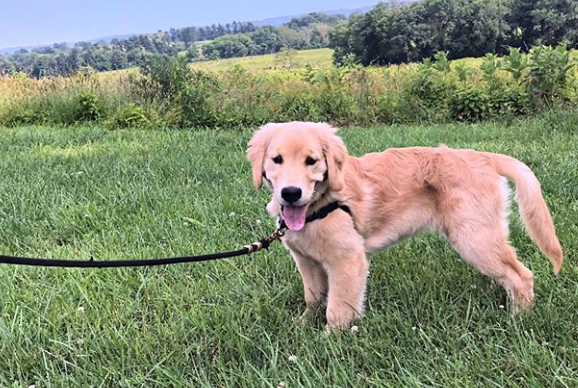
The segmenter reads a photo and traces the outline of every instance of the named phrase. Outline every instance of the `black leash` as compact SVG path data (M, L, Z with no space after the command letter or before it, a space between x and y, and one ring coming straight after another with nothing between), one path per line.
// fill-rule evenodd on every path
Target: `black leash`
M8 264L50 267L83 268L104 268L127 267L154 266L215 260L247 255L268 248L272 242L280 238L284 235L284 230L279 229L269 236L259 241L244 247L238 250L212 254L167 258L150 259L140 260L112 260L100 261L92 259L87 261L73 260L47 259L5 256L0 254L0 263Z
M283 237L287 228L283 220L281 220L279 228L269 236L249 245L245 245L240 249L232 251L194 256L137 260L106 260L100 261L91 259L87 261L75 260L49 259L19 257L0 255L0 263L18 265L50 267L83 268L106 268L129 267L154 266L184 263L199 262L236 257L253 253L264 249L268 249L271 243ZM351 214L348 207L334 202L311 214L305 221L310 222L324 218L334 210L341 209Z

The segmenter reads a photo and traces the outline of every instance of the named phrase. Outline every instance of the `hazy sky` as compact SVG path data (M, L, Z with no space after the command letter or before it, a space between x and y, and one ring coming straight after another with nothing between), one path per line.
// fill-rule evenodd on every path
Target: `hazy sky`
M220 22L261 20L272 17L290 15L322 10L331 10L356 7L374 4L378 0L286 0L282 1L244 0L239 1L225 0L196 1L186 0L97 0L93 1L77 0L0 0L0 48L87 40L113 35L154 32L159 29L165 30L172 27L198 26Z

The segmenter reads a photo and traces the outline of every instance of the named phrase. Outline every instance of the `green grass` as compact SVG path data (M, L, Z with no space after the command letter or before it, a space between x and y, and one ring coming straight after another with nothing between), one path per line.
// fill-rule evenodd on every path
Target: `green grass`
M241 66L246 69L254 71L271 70L279 70L283 69L279 65L275 63L275 54L270 54L266 55L253 56L193 62L190 66L195 69L207 71L219 71L228 70L236 66ZM332 58L333 50L328 48L304 50L297 50L295 56L293 69L302 69L309 65L314 68L327 68L332 66ZM128 68L130 69L115 70L98 73L98 77L108 78L112 78L125 75L136 72L137 68ZM201 41L203 46L211 41Z
M567 256L560 275L555 277L548 262L526 236L519 221L513 217L512 240L523 262L535 272L536 308L527 315L511 318L505 308L505 293L462 261L441 237L426 234L373 257L368 289L367 316L357 324L360 331L325 337L321 315L314 325L302 327L295 321L304 306L300 278L288 253L279 244L254 256L208 263L155 268L99 270L47 269L0 265L0 386L7 387L179 387L277 387L281 380L289 387L502 387L575 387L578 381L578 272L575 264L578 229L578 133L573 115L552 113L523 123L501 124L355 128L342 131L351 153L357 155L390 147L441 144L507 153L529 163L540 179ZM98 128L22 128L0 130L0 252L6 254L86 259L139 258L191 254L231 249L272 232L274 222L265 214L266 192L254 193L244 150L252 129L233 131L105 131Z
M223 70L228 69L234 66L239 65L249 70L268 70L280 67L275 64L275 54L268 55L253 56L196 62L191 65L198 70ZM303 68L307 65L317 68L325 68L332 65L332 59L333 49L324 48L322 49L302 50L296 51L295 58L295 64L294 68Z

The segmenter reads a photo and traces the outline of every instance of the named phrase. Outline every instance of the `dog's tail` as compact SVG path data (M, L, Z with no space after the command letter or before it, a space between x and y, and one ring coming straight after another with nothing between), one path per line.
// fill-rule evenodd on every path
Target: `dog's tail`
M522 219L531 238L538 246L543 253L552 263L556 274L558 273L563 262L563 252L559 241L556 235L553 220L542 195L541 187L539 182L534 174L528 166L516 159L505 155L489 153L484 153L492 162L498 174L502 175L515 182L516 188L516 200L519 206L519 211Z

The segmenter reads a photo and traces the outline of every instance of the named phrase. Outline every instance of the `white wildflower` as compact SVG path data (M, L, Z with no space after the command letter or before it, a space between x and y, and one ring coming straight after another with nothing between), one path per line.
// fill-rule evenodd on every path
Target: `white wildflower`
M295 355L289 355L288 360L291 362L296 362L297 360L297 356Z

